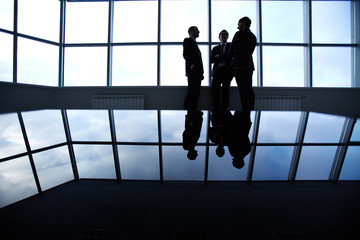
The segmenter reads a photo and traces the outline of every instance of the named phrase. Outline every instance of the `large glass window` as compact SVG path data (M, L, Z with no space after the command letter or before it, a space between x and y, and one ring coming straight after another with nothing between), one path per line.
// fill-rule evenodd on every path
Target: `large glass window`
M351 1L312 1L312 39L314 43L351 43Z
M114 42L157 42L158 23L157 19L158 13L158 1L115 1L114 6L114 34L113 38Z
M208 41L209 37L208 24L208 1L206 0L189 1L175 0L163 0L161 3L161 41L166 42L182 42L184 38L188 37L188 28L191 26L197 26L200 32L199 37L197 41L201 42Z
M286 87L303 87L305 83L304 78L304 47L274 46L263 46L263 56L264 60L263 65L263 86L270 87Z
M8 157L17 154L24 153L26 150L24 139L20 126L17 114L15 113L4 114L0 115L0 158Z
M215 42L219 41L219 33L224 29L229 32L229 37L228 41L231 42L235 34L238 30L237 28L239 19L245 16L249 17L252 20L250 28L252 32L256 35L257 31L256 5L256 1L244 1L222 0L211 1L211 18L212 16L211 23L211 41Z
M33 155L34 160L40 182L42 190L46 190L48 189L69 181L74 178L73 173L70 162L69 152L67 146L61 147L37 153Z
M26 0L18 0L18 31L23 34L31 35L36 37L57 42L59 41L60 12L60 0L34 0L30 1Z
M0 32L0 53L1 51L0 58L0 81L12 82L13 80L13 37L12 35Z
M1 0L0 3L0 28L3 28L9 30L13 30L14 16L14 5L13 1L5 0Z
M113 52L113 71L112 78L113 76L112 85L115 86L157 86L157 48L154 46L115 46Z
M262 1L262 26L263 41L266 42L289 43L300 43L304 42L304 27L303 25L304 21L303 12L304 14L303 1Z
M71 133L72 140L77 141L110 141L111 139L110 135L110 131L108 111L104 110L69 110L67 111Z
M0 177L1 181L0 188L0 208L8 205L38 193L28 157L23 157L4 162L0 162Z
M352 48L348 47L313 47L313 87L351 87L351 70Z
M65 57L64 84L66 86L106 86L107 82L107 65L106 61L107 57L107 49L104 47L69 47L65 49Z
M65 39L66 43L106 43L108 38L108 10L109 12L108 2L86 1L88 2L67 2L66 7L66 30Z
M17 82L22 83L53 86L58 86L58 76L59 54L59 48L56 46L31 40L24 38L18 38L18 69Z
M38 148L50 146L52 145L66 142L65 134L64 129L61 113L59 110L44 110L38 111L26 112L22 114L25 125L26 130L30 145L33 150Z

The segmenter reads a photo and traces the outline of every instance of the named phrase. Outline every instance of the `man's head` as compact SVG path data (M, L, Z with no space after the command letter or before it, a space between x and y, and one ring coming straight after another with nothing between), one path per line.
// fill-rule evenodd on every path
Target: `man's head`
M226 43L229 36L228 32L226 30L222 30L219 34L219 39L221 43Z
M196 26L191 26L188 30L188 31L190 37L195 38L199 37L199 34L200 32Z
M250 28L251 24L251 22L250 18L246 17L241 18L238 22L238 29L241 30L247 29Z

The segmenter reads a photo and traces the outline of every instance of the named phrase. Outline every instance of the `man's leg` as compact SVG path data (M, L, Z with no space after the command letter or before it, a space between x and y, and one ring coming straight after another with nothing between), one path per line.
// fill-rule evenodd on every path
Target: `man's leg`
M213 107L213 111L216 113L218 113L220 109L220 100L219 98L221 82L220 78L217 75L213 77L212 82L211 88L211 92Z
M237 69L239 70L235 70L235 77L238 87L240 95L241 104L244 111L249 111L254 109L255 96L253 91L252 84L252 77L253 71L248 69Z
M187 94L184 101L184 109L189 110L196 110L198 101L200 95L201 81L200 79L188 78L188 89Z

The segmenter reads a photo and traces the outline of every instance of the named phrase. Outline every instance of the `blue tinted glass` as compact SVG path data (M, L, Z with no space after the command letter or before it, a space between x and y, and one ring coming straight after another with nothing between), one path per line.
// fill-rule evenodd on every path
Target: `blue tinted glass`
M198 155L196 160L188 160L187 155L188 151L186 151L180 146L163 146L163 172L164 180L179 180L200 181L204 181L205 153L205 147L198 147L194 148L198 151Z
M345 119L345 117L338 116L325 114L322 114L311 112L309 116L308 122L305 134L304 142L320 142L327 143L331 142L334 143L338 143Z
M21 130L19 121L16 113L11 113L7 114L1 114L0 117L0 158L8 157L17 154L26 152L26 148L22 131Z
M342 180L360 180L360 146L349 146L347 150L346 156L343 164L339 179Z
M354 127L351 138L351 141L360 141L360 119L357 119L357 120Z
M187 112L185 111L161 111L161 115L162 137L162 141L165 142L175 142L182 143L182 136L183 132L185 129L185 116ZM203 119L201 133L198 143L202 143L206 142L207 123L208 119L207 111L203 111Z
M295 143L300 117L301 112L285 112L261 111L258 139L258 142L265 143Z
M156 146L118 146L121 174L122 179L147 180L160 180L159 165L159 148Z
M30 164L29 157L22 157L20 158L0 163L0 177L1 181L0 188L0 208L21 200L30 196L34 195L38 193Z
M258 146L256 149L254 166L253 175L253 180L287 180L292 156L293 152L293 147L283 146Z
M334 159L337 148L336 146L304 146L302 149L297 172L296 176L296 180L328 180L330 172Z
M209 150L209 160L208 179L209 181L213 180L214 181L245 181L247 176L248 164L250 154L246 156L244 160L245 164L244 168L239 169L235 168L232 163L233 162L233 158L229 153L227 146L224 147L225 151L225 155L221 158L218 157L215 152L217 147L211 146Z
M116 179L115 175L114 158L112 147L111 145L74 145L74 149L77 166L80 178L90 178L111 179Z
M29 142L32 149L35 149L52 145L61 143L66 142L64 127L62 117L60 110L43 110L39 111L23 112L22 114Z
M107 110L69 110L67 111L70 128L72 140L77 141L85 140L90 141L110 141L111 139L110 133L109 116Z
M115 125L116 131L116 135L117 141L134 142L158 142L158 132L157 111L145 110L144 111L138 110L114 110ZM143 120L146 119L146 121Z
M34 160L37 172L40 182L42 190L46 190L74 179L73 171L71 165L70 161L69 152L67 146L57 148L37 153L33 155Z

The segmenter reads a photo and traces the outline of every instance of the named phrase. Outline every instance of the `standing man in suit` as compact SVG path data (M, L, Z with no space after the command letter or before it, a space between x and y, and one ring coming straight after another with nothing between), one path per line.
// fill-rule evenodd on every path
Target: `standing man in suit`
M219 35L220 44L216 46L212 49L210 58L210 62L214 64L211 74L212 78L211 93L213 105L213 112L215 116L220 114L221 115L226 111L229 104L229 96L230 84L233 77L231 66L231 59L229 55L230 43L227 42L229 35L226 30L222 30ZM220 94L223 96L220 99Z
M196 41L196 38L198 38L200 32L196 26L192 26L188 29L189 37L184 39L183 44L183 56L185 60L186 72L188 83L188 91L184 101L184 109L188 110L193 111L197 110L197 105L200 94L201 82L204 78L203 74L204 74L202 58L201 53Z
M252 77L254 69L254 65L252 55L254 51L256 44L256 38L254 34L250 31L251 20L247 17L242 17L238 22L238 27L239 31L234 35L230 49L230 55L232 56L232 60L231 64L238 87L243 111L249 111L254 110L255 97L252 86Z

